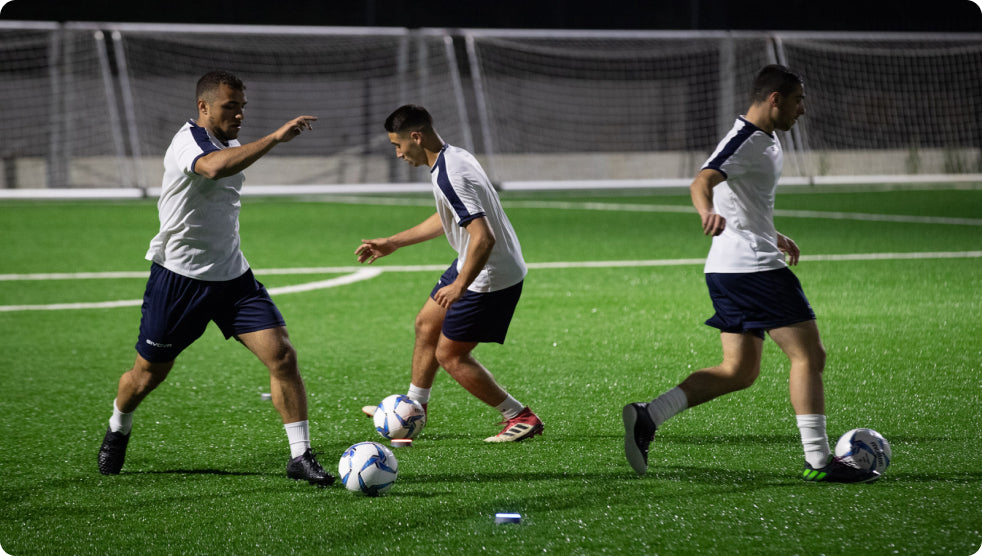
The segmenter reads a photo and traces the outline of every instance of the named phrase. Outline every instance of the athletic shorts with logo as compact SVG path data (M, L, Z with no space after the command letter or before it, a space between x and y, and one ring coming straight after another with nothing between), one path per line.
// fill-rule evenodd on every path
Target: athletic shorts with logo
M215 322L226 338L256 331L285 326L285 321L263 285L256 280L250 269L238 278L226 281L205 281L184 277L153 262L144 297L139 337L136 347L137 353L150 362L172 362L181 352L202 335L210 321Z

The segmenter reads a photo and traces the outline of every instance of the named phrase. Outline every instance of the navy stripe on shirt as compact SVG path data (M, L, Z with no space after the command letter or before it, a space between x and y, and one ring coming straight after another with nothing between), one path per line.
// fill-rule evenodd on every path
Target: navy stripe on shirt
M756 126L741 117L740 120L745 124L726 144L715 157L710 160L704 165L703 169L712 169L718 171L723 175L724 179L728 178L727 173L721 169L725 163L754 132L761 130Z
M446 145L445 145L438 158L433 170L438 170L437 183L439 187L450 203L457 215L459 220L458 225L462 226L479 217L484 216L483 212L476 214L470 214L462 201L453 188L446 170L446 163L444 155L446 150Z
M199 147L203 152L196 157L195 158L191 165L192 172L194 171L197 160L206 155L219 150L211 141L205 128L198 126L193 122L189 121L191 125L190 130L193 138Z

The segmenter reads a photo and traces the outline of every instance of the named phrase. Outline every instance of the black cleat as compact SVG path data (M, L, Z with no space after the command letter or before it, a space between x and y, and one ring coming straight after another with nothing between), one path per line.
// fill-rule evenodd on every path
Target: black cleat
M831 457L826 466L816 469L806 462L802 476L803 480L815 482L860 483L864 483L876 481L881 475L878 471L872 470L864 470L849 464L838 458Z
M625 430L625 454L629 463L638 475L643 475L647 472L649 447L654 438L657 428L647 412L647 403L634 403L626 405L623 409L623 418Z
M99 451L98 460L99 472L104 475L114 475L119 474L124 462L126 450L130 436L130 434L124 434L107 429L107 431Z
M302 455L290 460L287 466L287 476L292 479L297 480L305 480L312 485L325 486L329 486L335 481L335 477L324 470L317 460L313 452L309 449Z

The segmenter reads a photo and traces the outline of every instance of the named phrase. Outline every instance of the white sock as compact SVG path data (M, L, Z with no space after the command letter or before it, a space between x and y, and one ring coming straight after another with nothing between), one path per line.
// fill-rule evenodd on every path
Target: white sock
M310 447L309 425L307 420L285 424L284 427L288 436L291 452L291 458L295 458L304 454Z
M820 468L826 465L831 454L826 431L826 416L820 414L796 415L797 425L800 432L806 460L813 468Z
M411 383L407 393L408 397L422 404L429 403L431 388L420 388Z
M515 418L520 413L521 413L525 406L510 395L507 395L506 399L502 403L495 407L502 415L505 420Z
M667 420L686 409L688 406L687 396L680 388L676 387L658 397L648 404L648 413L658 428Z
M133 412L128 413L124 413L119 410L114 399L113 406L113 414L109 421L109 427L112 432L119 432L125 435L130 433L132 426Z

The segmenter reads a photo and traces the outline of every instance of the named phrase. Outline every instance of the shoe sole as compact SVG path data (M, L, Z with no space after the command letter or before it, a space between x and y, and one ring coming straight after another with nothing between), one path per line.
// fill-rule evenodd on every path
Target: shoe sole
M628 404L623 409L622 414L625 431L624 449L626 458L634 471L639 475L645 475L648 467L645 457L635 441L635 430L638 418L637 411L633 404Z
M545 426L540 422L526 430L506 438L505 434L515 428L515 425L506 431L495 436L484 439L485 442L493 443L514 442L519 442L542 434Z
M328 475L330 479L325 478L325 481L319 481L315 479L310 479L302 477L293 477L288 475L288 478L297 481L304 481L313 486L324 488L332 486L336 479L332 475Z
M876 482L881 476L881 474L877 474L871 477L857 481L846 481L830 479L829 481L824 478L828 475L814 470L810 470L814 473L810 476L807 471L803 472L802 479L807 482L816 483L854 484L866 484Z
M377 406L367 406L367 405L362 407L362 411L366 416L370 417L374 417L374 415L377 409Z

